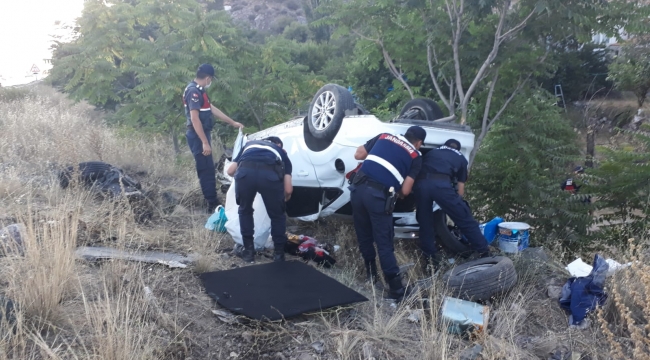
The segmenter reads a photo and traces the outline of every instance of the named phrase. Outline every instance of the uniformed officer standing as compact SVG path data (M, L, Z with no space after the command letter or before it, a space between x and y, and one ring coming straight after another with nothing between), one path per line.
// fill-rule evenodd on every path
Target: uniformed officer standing
M195 79L186 86L183 97L186 119L186 136L189 147L195 159L197 173L204 198L207 203L207 211L212 213L219 204L216 188L216 175L210 140L210 133L213 127L213 115L225 122L235 127L242 128L242 124L233 120L211 104L206 91L210 86L215 75L213 66L209 64L203 64L198 67Z
M411 126L403 136L382 133L358 148L355 154L356 160L365 160L354 178L350 187L354 224L360 251L364 260L368 278L374 283L377 278L377 269L375 259L378 251L380 264L386 281L389 286L389 296L399 301L405 296L406 290L403 286L393 247L394 229L392 213L397 196L407 196L411 191L416 177L420 170L422 159L418 150L426 138L426 131L418 126ZM374 245L378 246L376 253Z
M441 148L431 150L423 156L422 169L415 186L415 193L417 200L417 211L416 215L420 228L419 233L420 247L425 257L425 267L430 264L435 268L439 265L435 259L436 250L435 243L435 230L433 222L433 205L434 201L453 221L470 243L472 249L484 257L490 256L487 241L480 230L478 222L474 219L468 206L463 199L464 187L467 177L468 162L460 151L461 147L460 142L454 139L448 139ZM457 179L458 191L453 186L452 179Z
M284 150L282 141L277 137L270 137L263 140L247 142L228 169L227 174L234 177L235 183L236 202L240 206L238 210L242 237L244 245L244 250L241 255L242 259L246 262L254 262L254 235L253 202L258 192L261 196L271 221L271 233L274 244L274 261L284 261L284 248L287 241L286 230L285 202L289 200L293 191L291 180L292 165Z

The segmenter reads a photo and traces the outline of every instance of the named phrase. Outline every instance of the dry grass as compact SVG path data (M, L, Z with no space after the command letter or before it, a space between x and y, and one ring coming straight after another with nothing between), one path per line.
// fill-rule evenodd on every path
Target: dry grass
M176 158L169 143L162 139L133 134L124 135L102 123L100 115L84 104L72 104L62 96L44 87L8 96L0 92L0 225L18 222L26 224L25 255L0 257L0 294L15 301L18 307L11 322L0 320L0 359L317 359L459 359L462 352L479 343L483 348L479 359L546 359L562 348L596 359L607 359L619 352L626 358L644 359L648 351L650 272L636 246L630 254L642 262L617 274L616 281L608 283L612 301L598 314L602 325L579 331L568 330L566 315L560 310L556 300L547 298L546 288L550 280L561 283L568 277L554 261L537 263L517 258L516 263L520 281L513 290L489 303L491 313L488 332L465 339L448 333L440 320L440 309L447 287L438 279L424 295L424 302L413 299L398 308L383 300L381 291L364 283L363 268L351 224L332 220L301 226L296 230L342 247L336 254L337 267L322 271L369 297L369 302L324 311L277 323L242 322L226 324L210 314L215 305L203 291L195 274L242 265L224 252L233 242L226 236L209 232L202 227L208 215L193 211L200 195L190 157ZM175 193L181 205L169 208L156 199L157 212L151 224L136 224L127 203L97 200L80 188L61 190L56 180L57 167L89 160L102 160L122 167L137 176L145 188ZM75 247L92 244L128 250L151 250L198 254L200 259L189 269L168 269L159 265L117 261L88 262L74 259ZM400 264L415 262L415 243L403 241L396 243L396 253ZM418 265L405 276L409 282L423 277ZM420 315L418 323L408 320L414 314ZM316 352L313 344L322 344L323 352ZM23 113L30 113L29 123L24 120Z

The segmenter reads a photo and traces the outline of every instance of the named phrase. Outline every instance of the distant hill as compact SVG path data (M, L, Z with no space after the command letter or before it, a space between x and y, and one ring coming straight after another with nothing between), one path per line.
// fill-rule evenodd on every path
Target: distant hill
M305 25L307 21L303 8L302 0L226 0L224 3L225 8L235 20L247 24L253 28L262 31L266 31L274 33L281 33L287 25L293 22L298 22Z

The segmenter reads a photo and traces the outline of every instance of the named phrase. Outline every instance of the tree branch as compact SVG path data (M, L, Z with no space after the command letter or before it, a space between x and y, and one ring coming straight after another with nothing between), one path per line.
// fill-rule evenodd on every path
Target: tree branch
M487 125L486 132L487 133L504 112L509 104L514 98L519 91L523 86L531 77L532 73L533 72L529 73L527 77L519 82L517 87L516 88L511 94L504 104L502 106L495 116L491 119Z
M500 40L503 42L504 41L510 36L521 30L525 27L527 23L534 14L535 10L533 9L529 15L517 25L509 30L509 31L502 35Z
M428 66L431 78L433 82L435 88L439 96L443 102L447 107L449 111L450 115L453 114L452 107L450 103L443 94L433 70L432 63L432 50L431 45L427 45L427 58Z
M482 134L484 129L488 128L487 127L488 121L492 98L493 98L494 90L499 77L499 70L501 69L497 69L491 82L485 106L483 119L482 122Z
M400 81L409 93L412 100L414 95L410 87L402 77L403 73L395 66L392 59L384 47L383 42L379 41L380 46L381 46L384 59L394 77Z
M452 38L453 42L452 49L455 69L456 85L456 89L459 96L461 102L465 103L465 94L464 89L462 84L462 80L460 68L459 49L459 44L462 31L461 21L464 10L462 6L464 5L464 0L461 0L461 9L459 10L456 5L456 1L454 0L454 5L455 23L456 31L452 30ZM449 6L448 1L446 0L448 11L450 15L451 22L452 28L454 25L453 20ZM460 122L463 123L465 119L463 117Z

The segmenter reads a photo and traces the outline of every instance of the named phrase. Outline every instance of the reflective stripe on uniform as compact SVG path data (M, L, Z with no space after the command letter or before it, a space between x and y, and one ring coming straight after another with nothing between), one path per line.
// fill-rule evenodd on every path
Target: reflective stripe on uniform
M266 150L270 151L274 154L275 154L278 159L281 160L282 160L282 158L278 152L276 150L269 146L255 144L251 144L245 148L243 152L245 152L250 149L253 148L263 149Z
M366 160L369 160L376 163L380 165L390 172L396 179L401 185L404 181L403 177L395 167L389 162L384 159L379 157L375 155L370 154L366 156Z
M211 109L210 108L202 109L204 108L200 109L200 111L211 111Z

